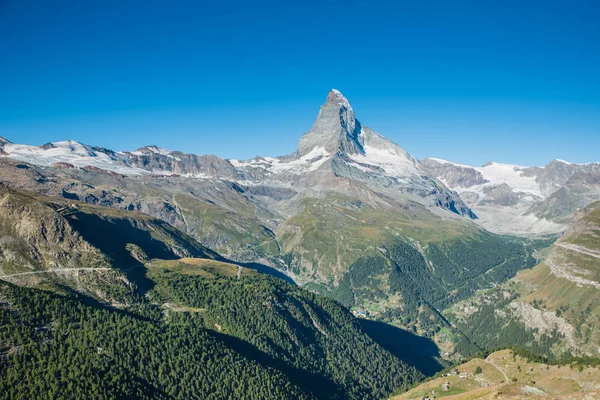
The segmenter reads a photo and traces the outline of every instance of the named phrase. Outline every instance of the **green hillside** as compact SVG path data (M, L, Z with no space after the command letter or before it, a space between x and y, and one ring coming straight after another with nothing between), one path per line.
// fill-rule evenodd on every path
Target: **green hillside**
M145 272L154 289L147 293L150 303L139 296L137 304L126 308L107 307L70 291L63 295L5 284L0 287L1 337L0 347L3 358L0 376L2 398L29 398L47 395L54 398L127 397L154 398L325 398L354 399L379 398L399 388L407 387L424 376L376 343L362 330L359 322L338 303L252 270L242 269L238 278L238 266L206 259L184 259L180 261L154 261Z
M331 194L325 199L306 199L304 210L284 223L276 233L286 254L285 259L295 277L305 283L306 287L336 299L359 315L373 320L382 321L424 336L435 338L438 345L449 357L453 352L456 338L462 336L444 317L441 311L473 295L478 290L502 283L516 275L518 271L532 267L538 262L533 255L538 249L548 246L554 239L529 239L493 234L479 229L469 222L436 215L420 207L407 207L400 212L396 209L371 206L338 194Z

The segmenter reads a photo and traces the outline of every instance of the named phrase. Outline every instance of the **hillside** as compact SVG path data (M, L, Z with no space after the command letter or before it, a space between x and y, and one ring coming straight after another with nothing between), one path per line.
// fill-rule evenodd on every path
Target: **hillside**
M145 271L151 289L147 294L148 302L141 297L124 309L103 305L69 291L62 295L35 289L18 287L7 283L0 284L1 351L3 367L0 371L0 392L3 398L62 397L211 398L288 398L375 399L422 379L423 375L380 346L364 333L358 320L336 302L310 293L277 279L235 265L207 259L183 259L167 261L154 260Z
M594 399L600 397L600 374L598 365L575 364L547 364L531 360L510 350L502 350L491 354L484 359L480 358L475 358L448 371L443 374L420 385L403 394L391 398L395 400L422 399L431 397L457 400L494 399L500 398L507 399L537 399L542 398L565 399Z
M163 221L135 211L126 211L91 205L80 202L50 197L0 186L0 233L2 237L0 248L0 278L15 283L30 285L66 286L101 300L109 301L126 293L133 295L128 277L148 260L153 258L172 259L188 256L221 259L219 255L203 246L189 236L179 231Z
M600 203L596 202L579 211L565 234L550 248L545 251L543 261L532 269L519 272L515 278L496 288L481 291L474 297L456 305L444 314L472 340L471 344L465 342L459 343L459 351L467 354L474 350L471 345L475 344L481 349L513 344L529 348L541 354L553 354L557 356L567 353L597 357L600 332Z
M339 91L331 90L310 130L300 137L296 152L283 157L257 157L251 160L225 160L212 156L197 156L150 146L128 152L117 152L71 141L53 142L40 147L4 143L6 155L0 159L1 180L11 187L117 209L139 211L164 221L189 235L203 245L236 262L261 264L275 269L307 288L338 300L358 313L432 338L442 329L453 329L440 315L441 310L474 294L476 290L503 282L534 263L533 253L549 242L491 234L478 227L478 218L460 197L401 147L361 124L348 100ZM452 346L446 346L444 356L452 352ZM373 276L365 277L373 267ZM441 343L449 341L438 335Z
M261 205L265 195L274 196L273 190L261 193L258 186L239 187L231 182L174 177L126 177L85 170L41 168L0 161L3 180L11 186L123 210L140 210L183 230L205 245L238 262L256 262L274 267L308 288L337 299L357 312L369 312L371 317L431 337L441 326L448 326L437 314L440 307L432 298L447 290L451 295L446 298L451 304L473 294L475 290L507 279L536 261L530 256L543 242L486 233L464 218L447 212L441 214L412 201L376 193L360 183L353 183L353 195L338 193L330 190L319 197L304 197L294 215L287 218L269 218L272 229L260 223L257 217L265 218L269 216L267 205ZM407 285L391 286L384 280L399 266L387 254L395 248L405 249L408 253L402 263L409 263L402 274ZM372 259L380 260L386 266L380 275L381 284L349 277L351 267L354 274ZM500 251L473 270L465 251L472 248L481 251L492 247ZM433 281L421 282L419 276L434 271ZM280 202L287 202L289 192L281 192ZM348 297L350 287L355 288L354 295ZM425 285L418 289L411 282ZM417 257L409 260L410 255L418 252ZM464 274L465 268L472 271Z

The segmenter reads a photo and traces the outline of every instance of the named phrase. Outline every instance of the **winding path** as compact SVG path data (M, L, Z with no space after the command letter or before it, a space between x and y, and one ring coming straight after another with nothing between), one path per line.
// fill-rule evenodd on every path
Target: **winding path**
M566 249L584 254L592 257L599 258L600 258L600 253L590 249L586 248L585 247L569 243L561 242L556 244L561 247Z
M490 364L496 368L504 377L506 383L510 382L509 381L509 379L505 372L497 366L494 362L489 360L489 355L484 361L489 364Z
M113 270L113 268L102 267L104 268L71 268L59 269L55 269L40 271L36 271L17 273L16 274L0 275L0 278L4 278L20 276L47 273L69 272L74 271L80 271L85 270L83 271L106 270Z
M125 269L121 269L105 267L89 268L71 268L55 269L35 271L26 272L11 274L1 274L0 279L21 276L38 274L51 273L69 272L78 271L102 271L111 270L115 271L126 272L130 270L138 267L138 265Z

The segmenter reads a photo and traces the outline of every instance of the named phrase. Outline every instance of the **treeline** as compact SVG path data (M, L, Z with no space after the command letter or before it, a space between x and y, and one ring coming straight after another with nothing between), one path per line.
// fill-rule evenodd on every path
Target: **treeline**
M445 369L437 374L435 375L437 376L455 368L459 365L478 358L485 359L490 355L496 352L504 350L509 350L512 352L513 358L519 357L523 358L528 362L557 366L591 366L593 367L600 366L600 358L586 357L562 356L564 357L554 358L541 355L519 346L515 345L506 345L483 351L481 351L463 360L451 367Z

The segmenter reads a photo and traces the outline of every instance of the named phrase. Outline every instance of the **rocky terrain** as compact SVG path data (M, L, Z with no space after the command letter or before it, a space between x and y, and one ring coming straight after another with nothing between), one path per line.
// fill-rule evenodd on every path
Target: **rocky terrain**
M0 279L10 282L32 286L63 285L109 302L113 292L131 292L127 275L152 258L171 259L192 256L213 259L223 258L163 221L139 212L113 209L11 189L0 184Z

